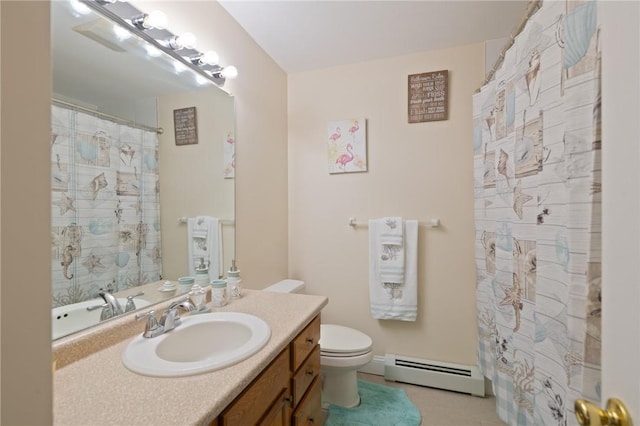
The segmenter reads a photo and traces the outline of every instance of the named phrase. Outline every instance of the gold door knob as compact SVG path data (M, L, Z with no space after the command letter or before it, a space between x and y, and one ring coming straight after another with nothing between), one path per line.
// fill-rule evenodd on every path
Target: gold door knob
M580 399L575 401L575 414L579 424L583 426L634 426L625 405L618 398L612 398L607 401L606 411L588 401Z

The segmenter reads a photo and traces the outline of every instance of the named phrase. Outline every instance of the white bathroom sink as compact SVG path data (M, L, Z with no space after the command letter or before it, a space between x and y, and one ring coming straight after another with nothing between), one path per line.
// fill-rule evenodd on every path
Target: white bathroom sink
M248 358L264 347L270 338L271 330L267 323L260 318L250 314L231 312L216 312L182 317L182 324L170 331L157 337L149 338L138 335L127 345L122 355L123 364L132 371L143 375L159 377L170 377L187 376L221 369L235 364Z
M102 310L100 308L90 311L85 308L92 306L101 305L105 303L102 298L99 298L57 307L52 309L52 339L56 339L100 323L100 318ZM133 299L137 308L142 308L150 305L149 301L137 297ZM117 299L124 310L127 302L127 298L119 298Z

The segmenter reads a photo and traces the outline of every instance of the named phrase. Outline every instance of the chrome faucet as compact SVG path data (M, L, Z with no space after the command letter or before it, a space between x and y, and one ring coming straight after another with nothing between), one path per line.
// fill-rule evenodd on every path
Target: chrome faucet
M109 318L114 316L121 315L124 311L121 306L116 297L114 297L111 293L104 291L100 291L98 294L100 295L108 306L105 308L111 312L111 316L103 311L102 316Z
M143 337L148 338L156 337L175 328L180 325L181 321L177 310L183 310L189 312L196 310L195 304L194 306L187 296L172 303L162 314L160 321L156 319L155 311L152 310L146 313L136 314L135 319L139 320L147 317L147 321L143 335Z
M143 335L143 337L147 338L151 338L156 337L164 333L164 328L158 322L154 310L150 310L149 312L145 313L136 314L135 319L139 320L147 317L147 321Z
M165 332L169 331L180 325L181 321L178 312L179 309L186 312L190 312L196 310L195 305L190 301L188 297L185 297L174 302L164 311L160 319L160 323L163 327Z
M127 301L126 306L124 312L130 312L136 310L136 306L134 301L133 299L140 296L144 295L144 292L139 292L139 293L132 295L126 297Z

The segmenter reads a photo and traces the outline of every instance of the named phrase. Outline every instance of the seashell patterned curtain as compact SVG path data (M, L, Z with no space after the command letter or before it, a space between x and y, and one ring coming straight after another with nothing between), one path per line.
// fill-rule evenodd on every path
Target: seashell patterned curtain
M101 289L114 292L161 279L160 226L158 176L158 139L156 133L119 124L83 113L53 105L51 146L52 166L52 268L53 308L94 298Z
M511 425L558 425L577 424L572 407L576 398L600 401L601 311L601 222L600 101L597 5L595 1L543 1L523 26L493 77L473 98L473 123L477 288L477 306L479 322L478 364L493 384L499 418Z

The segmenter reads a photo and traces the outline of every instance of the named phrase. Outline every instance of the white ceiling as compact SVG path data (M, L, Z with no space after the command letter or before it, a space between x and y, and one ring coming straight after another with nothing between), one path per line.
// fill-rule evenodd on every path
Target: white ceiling
M261 47L288 73L292 73L456 46L507 37L524 16L528 4L527 0L505 1L427 1L335 1L283 0L273 1L219 0L221 4Z

